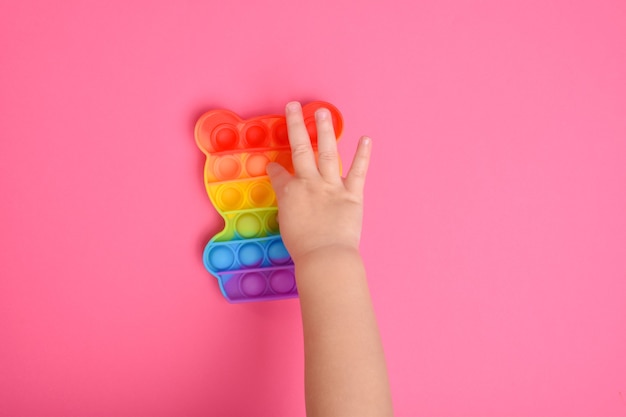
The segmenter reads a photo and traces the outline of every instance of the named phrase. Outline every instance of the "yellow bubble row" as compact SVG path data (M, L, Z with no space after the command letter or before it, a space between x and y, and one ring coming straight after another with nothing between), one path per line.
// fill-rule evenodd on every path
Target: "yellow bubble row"
M226 214L225 223L225 228L220 234L215 237L215 242L223 242L237 240L260 238L278 235L279 229L277 218L277 209L274 207L263 209L238 212Z
M207 187L210 197L215 206L219 211L226 212L249 209L270 207L275 204L275 194L268 178L261 178L254 180L242 181L218 184L208 184Z

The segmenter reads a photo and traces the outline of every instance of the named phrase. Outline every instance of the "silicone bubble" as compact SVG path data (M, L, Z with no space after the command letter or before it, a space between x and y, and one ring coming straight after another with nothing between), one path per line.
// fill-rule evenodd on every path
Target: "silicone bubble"
M261 265L263 261L264 254L263 249L261 245L255 242L251 242L243 244L239 247L238 258L240 263L244 266L249 267L253 267Z
M279 164L289 171L291 173L295 172L294 171L291 154L289 151L283 151L285 152L280 152L276 157L275 162Z
M261 295L265 290L267 286L267 283L263 274L259 273L249 273L242 276L240 283L241 292L246 295L250 297L255 297Z
M274 201L275 195L271 186L269 182L265 181L259 181L251 184L248 190L248 197L251 203L252 204L257 207L267 207L271 205Z
M221 125L216 128L213 132L212 137L212 143L214 147L217 151L221 151L233 149L236 147L239 139L239 134L235 126L229 125Z
M275 234L279 232L279 227L277 217L277 212L270 212L266 214L265 223L265 229L271 234Z
M295 276L293 270L287 269L281 269L273 272L270 277L270 286L273 291L279 294L285 294L289 293L293 291L295 287Z
M211 110L202 115L197 121L194 134L198 146L206 156L204 171L205 186L212 203L224 219L224 229L211 238L204 250L203 261L206 269L217 278L222 293L227 300L234 303L291 298L297 296L293 262L281 239L277 214L276 197L266 173L266 165L272 161L280 164L293 174L293 167L287 126L284 115L260 116L245 120L229 110ZM317 110L323 107L330 111L336 136L340 138L343 128L343 121L340 113L333 105L323 102L311 102L302 107L304 120L315 151L317 147L317 134L314 115Z
M268 258L273 264L280 265L288 263L291 259L289 254L287 250L282 241L283 240L279 240L272 243L268 246Z
M230 211L235 210L239 208L243 205L244 201L244 195L239 185L225 184L218 189L216 205L219 208L225 211Z
M232 156L223 156L216 159L214 163L214 171L215 175L218 179L225 180L230 180L238 178L241 172L241 165L240 161L236 158Z
M261 232L262 226L261 220L256 214L252 213L245 213L238 216L235 225L235 229L239 235L245 238L250 238L255 237Z
M315 120L316 119L312 118L307 119L309 120L305 119L306 128L310 138L312 144L316 144L317 142L317 132L316 127Z
M275 124L273 128L273 133L275 140L276 144L280 146L289 146L288 131L287 126L285 120L281 120Z
M245 131L244 136L246 144L251 148L264 147L269 144L269 136L267 127L262 123L254 122L249 124L245 127Z
M266 173L266 165L271 161L266 154L260 153L256 153L248 156L246 160L246 170L250 177L264 176Z
M229 248L225 246L218 246L213 248L209 251L208 260L211 265L216 269L221 270L225 270L229 268L234 263L235 259L235 255L233 251Z

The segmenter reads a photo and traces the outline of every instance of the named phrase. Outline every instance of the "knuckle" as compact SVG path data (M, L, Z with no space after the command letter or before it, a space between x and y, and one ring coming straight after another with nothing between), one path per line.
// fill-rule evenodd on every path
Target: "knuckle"
M324 161L333 161L337 159L337 153L334 151L319 151L318 156L319 160Z
M351 175L355 177L361 178L365 177L366 173L366 169L364 167L358 166L354 166L351 171Z
M354 177L361 178L365 177L365 172L362 170L353 170L352 174Z
M299 157L307 154L312 151L311 150L311 146L307 144L301 144L293 146L292 145L291 151L292 149L292 155L295 157Z

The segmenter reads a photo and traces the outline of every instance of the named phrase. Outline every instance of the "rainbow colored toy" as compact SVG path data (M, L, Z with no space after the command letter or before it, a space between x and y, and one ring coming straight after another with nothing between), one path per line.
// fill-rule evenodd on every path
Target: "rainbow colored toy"
M229 110L212 110L202 115L197 122L195 128L196 143L206 156L204 175L205 186L212 203L224 219L226 227L209 241L204 250L203 261L206 269L217 278L222 293L228 301L234 303L281 299L297 297L293 263L280 237L277 216L276 198L265 171L266 164L273 160L293 172L285 117L277 115L263 116L245 120ZM314 114L321 107L327 108L331 113L337 139L341 135L343 123L340 113L334 106L323 102L313 102L303 106L303 115L315 151L317 136Z

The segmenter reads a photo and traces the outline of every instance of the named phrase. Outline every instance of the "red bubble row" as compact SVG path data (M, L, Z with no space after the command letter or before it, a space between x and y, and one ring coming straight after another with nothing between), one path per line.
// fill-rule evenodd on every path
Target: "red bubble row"
M210 132L210 141L214 152L221 152L238 149L247 149L277 147L283 147L289 144L286 124L283 122L278 122L271 128L260 122L252 122L245 125L240 131L236 125L224 123L217 126Z
M226 110L214 110L206 113L199 119L196 128L196 139L199 145L206 153L233 152L237 150L268 149L284 148L289 146L288 131L285 118L281 116L267 116L259 117L245 121L234 113ZM308 104L303 107L304 120L311 142L315 145L317 141L317 131L314 114L316 110L323 107L330 110L337 138L341 135L343 124L340 113L335 107L327 103L314 102Z

